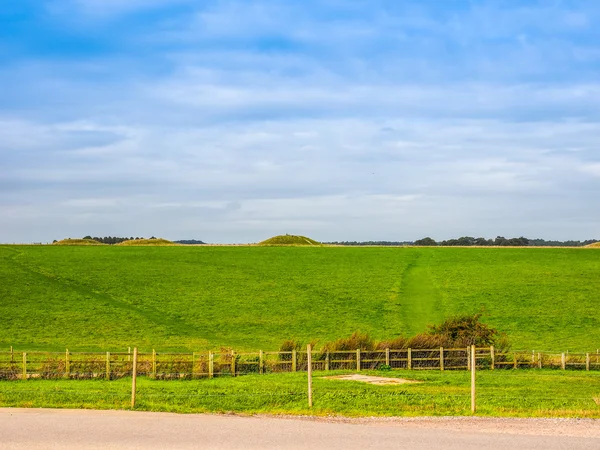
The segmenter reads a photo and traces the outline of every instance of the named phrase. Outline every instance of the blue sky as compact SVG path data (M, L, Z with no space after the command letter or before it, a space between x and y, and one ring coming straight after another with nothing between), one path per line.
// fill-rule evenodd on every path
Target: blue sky
M148 236L201 239L210 242L254 242L278 233L304 234L319 240L412 240L428 235L438 239L470 235L493 237L499 235L570 239L600 238L600 27L600 1L393 1L309 0L305 1L71 0L4 0L0 19L0 242L33 242L87 235Z

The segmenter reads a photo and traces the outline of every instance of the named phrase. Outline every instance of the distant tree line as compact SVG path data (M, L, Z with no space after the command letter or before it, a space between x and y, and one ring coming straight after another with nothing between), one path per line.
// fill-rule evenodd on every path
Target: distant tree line
M524 237L512 238L506 238L500 235L494 239L488 239L481 237L476 237L465 236L460 238L437 241L430 237L426 237L415 241L341 241L327 242L324 244L350 246L403 246L407 245L428 246L511 246L524 247L528 246L569 247L582 247L599 241L594 239L582 241L576 240L559 241L557 240L529 239Z
M575 247L586 246L600 241L594 239L582 241L577 240L559 241L549 240L549 241L541 239L530 239L529 241L531 246L558 246Z
M182 240L174 241L174 242L179 244L194 245L206 244L206 243L200 240L190 239L188 240Z
M117 244L126 241L133 240L146 239L142 237L115 237L111 236L103 237L93 237L88 235L82 239L87 239L94 240L106 244ZM148 239L157 239L153 236Z
M486 239L482 237L477 238L466 236L455 239L445 240L438 242L429 237L425 237L414 242L414 245L423 246L523 246L546 246L569 247L579 247L588 245L599 241L595 240L575 241L576 240L561 241L538 239L529 239L524 237L512 238L506 238L500 235L494 239Z

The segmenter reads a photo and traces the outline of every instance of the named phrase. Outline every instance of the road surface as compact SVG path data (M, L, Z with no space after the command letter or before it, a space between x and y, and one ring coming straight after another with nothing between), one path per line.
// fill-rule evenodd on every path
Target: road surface
M175 414L121 411L61 410L38 409L0 409L0 450L39 449L208 449L278 449L285 450L300 449L325 450L344 449L426 449L463 450L510 449L547 450L600 449L600 421L568 419L505 419L461 417L457 418L331 419L320 419L260 416L246 417L230 415L179 415Z

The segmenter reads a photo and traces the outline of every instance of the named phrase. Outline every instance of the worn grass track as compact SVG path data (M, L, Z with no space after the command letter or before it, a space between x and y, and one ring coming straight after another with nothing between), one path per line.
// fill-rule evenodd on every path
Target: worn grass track
M441 307L441 296L431 277L429 263L428 255L418 255L415 259L407 268L403 274L399 299L401 303L401 312L404 319L406 331L406 335L412 335L422 332L430 324L443 321L444 317Z

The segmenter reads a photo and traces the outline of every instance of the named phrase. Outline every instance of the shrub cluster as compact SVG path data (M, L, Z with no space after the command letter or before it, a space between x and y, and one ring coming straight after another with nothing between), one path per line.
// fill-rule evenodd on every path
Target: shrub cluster
M472 315L461 315L452 317L437 325L430 325L426 332L410 337L399 336L392 339L377 341L371 338L368 334L357 331L348 337L325 343L321 348L321 352L352 351L359 349L366 351L381 350L388 348L398 350L410 348L415 349L434 349L439 347L454 348L464 348L471 345L475 345L479 347L493 345L502 351L511 348L507 336L486 324L481 322L481 313ZM302 350L306 348L302 342L295 340L287 340L280 346L280 351Z

